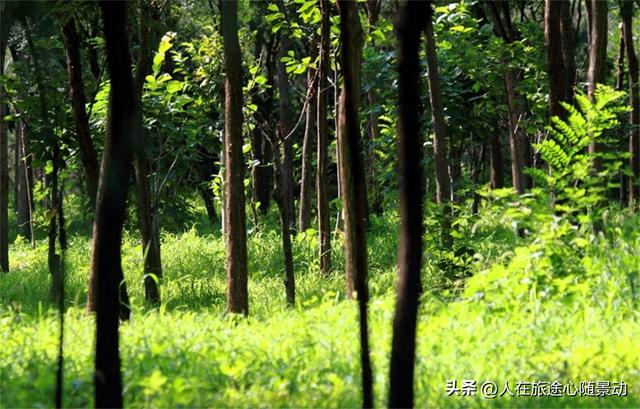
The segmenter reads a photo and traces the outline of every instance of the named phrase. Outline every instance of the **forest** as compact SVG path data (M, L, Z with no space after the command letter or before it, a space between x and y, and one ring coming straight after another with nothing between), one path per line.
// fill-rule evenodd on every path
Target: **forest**
M389 408L640 408L640 69L640 0L230 0L32 1L0 0L0 334L0 408L54 407L139 408L235 407Z

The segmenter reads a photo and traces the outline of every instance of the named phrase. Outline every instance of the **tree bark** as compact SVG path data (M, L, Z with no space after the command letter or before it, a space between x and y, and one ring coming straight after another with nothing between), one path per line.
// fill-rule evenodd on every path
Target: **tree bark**
M86 101L80 53L80 43L74 19L70 17L62 26L63 35L66 53L66 59L69 87L69 93L71 100L76 132L75 134L79 149L79 153L83 168L90 206L94 211L98 182L98 165L97 154L90 134L89 119L86 110Z
M398 257L399 273L394 321L390 369L389 408L406 408L414 406L414 390L413 390L418 309L421 290L421 275L422 253L424 181L422 167L422 141L420 127L421 106L420 101L420 61L419 57L420 35L425 26L425 17L431 17L430 4L426 2L407 1L400 12L396 27L398 39L398 50L397 59L399 79L398 88L398 122L401 224L399 253Z
M163 275L162 268L160 234L156 211L156 207L148 180L149 164L145 149L146 144L144 132L142 95L145 78L149 69L152 56L150 46L152 39L152 31L149 25L149 9L151 5L141 0L139 4L139 52L136 67L135 77L136 97L137 101L136 106L133 137L134 163L137 197L137 212L144 262L144 276L145 300L151 305L156 306L160 304L160 294L157 279L161 279Z
M16 153L17 158L16 169L16 193L17 199L16 214L19 234L24 237L31 243L33 239L32 228L32 220L33 192L32 188L33 184L33 174L31 166L31 158L28 147L29 143L28 132L21 118L16 124Z
M299 218L298 222L299 230L303 232L307 230L311 225L311 210L312 206L311 199L311 192L313 177L312 154L314 147L315 126L316 84L316 70L309 68L307 75L307 86L308 88L306 100L306 122L302 155L302 171L299 207Z
M367 97L370 111L369 118L369 138L366 142L366 175L368 183L368 190L371 194L370 208L369 211L379 215L382 213L382 199L376 184L375 153L374 145L380 138L381 133L378 113L374 111L378 101L378 96L375 87L371 87L367 92ZM381 10L382 0L367 0L365 4L366 8L370 32L376 28ZM373 35L371 38L371 46L376 47ZM369 219L370 214L366 215Z
M638 59L634 46L633 35L633 3L629 1L621 1L621 11L623 22L623 28L629 76L629 92L631 104L629 142L629 151L631 155L629 164L633 174L629 181L629 199L632 204L637 204L640 199L640 187L639 183L640 179L640 81L639 77L640 73Z
M492 189L499 189L504 186L503 177L503 169L502 150L502 146L499 134L497 132L493 134L489 143L490 145L489 159L490 163L490 185Z
M451 189L447 155L447 144L442 97L439 78L436 45L433 31L431 2L429 2L427 9L429 13L425 25L426 49L428 73L429 92L432 115L433 129L433 148L435 159L436 189L436 203L442 206L441 235L443 244L448 247L451 243L451 238L449 234L451 220Z
M367 304L369 299L367 280L367 235L366 231L367 215L367 196L364 166L362 155L359 117L360 95L360 72L362 55L363 33L358 14L357 3L346 0L337 0L340 15L341 68L343 78L342 103L343 112L339 120L339 144L342 148L340 162L343 191L343 200L345 227L345 264L347 279L347 288L349 292L349 277L353 280L353 288L357 293L360 321L360 334L363 407L368 408L373 406L372 370L369 354Z
M557 116L564 118L566 114L560 103L566 100L566 70L563 57L562 36L561 24L562 18L562 1L546 0L545 7L545 37L547 45L546 53L547 57L549 84L549 107L550 117Z
M317 209L318 229L319 235L320 269L322 273L329 274L331 267L331 232L327 181L328 165L328 119L327 108L328 102L327 98L328 76L330 65L329 49L330 45L330 20L331 6L329 0L318 0L321 12L321 33L319 53L319 63L317 101L317 119L316 123L317 129L317 164L316 175Z
M4 85L0 85L0 270L3 272L9 272L8 234L9 178L8 157L8 131L6 122L4 118L7 116L6 94ZM0 6L0 76L4 76L5 56L9 31L9 22L5 14L5 6L4 2Z
M295 282L293 260L291 244L291 235L295 230L295 217L293 183L293 138L291 134L290 115L289 83L285 64L281 59L287 55L290 45L290 40L284 32L281 36L278 55L276 80L279 94L279 120L276 131L278 140L276 146L272 145L276 177L276 191L280 215L285 269L284 281L287 303L293 305L295 301ZM283 1L278 1L278 6L281 12L285 13L285 7Z
M244 188L244 162L242 150L243 141L242 132L242 107L243 103L242 88L241 53L238 36L238 3L231 1L220 1L225 77L225 114L224 155L225 177L224 185L225 231L227 251L226 267L227 271L227 311L233 313L248 314L248 284L246 234L246 218Z
M119 408L123 406L119 348L118 318L120 276L122 276L121 249L123 226L126 216L126 203L130 168L133 157L133 137L137 104L133 79L130 71L131 61L129 53L127 31L127 3L102 1L101 6L104 24L108 70L111 80L107 129L101 167L93 232L93 248L91 266L92 275L95 279L96 323L96 345L94 386L95 406L99 408L113 407Z
M431 19L431 8L429 4L429 18L425 25L426 43L429 91L432 114L433 126L433 140L436 171L436 199L437 203L443 205L450 201L451 194L450 181L447 159L447 145L442 96L439 79L436 46Z

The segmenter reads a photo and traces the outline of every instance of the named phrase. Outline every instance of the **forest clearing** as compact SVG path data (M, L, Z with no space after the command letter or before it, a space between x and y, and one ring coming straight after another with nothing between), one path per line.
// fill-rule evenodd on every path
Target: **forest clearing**
M434 0L251 0L22 1L0 0L0 334L0 408L52 407L221 408L251 407L640 408L640 87L638 59L640 4L637 0Z

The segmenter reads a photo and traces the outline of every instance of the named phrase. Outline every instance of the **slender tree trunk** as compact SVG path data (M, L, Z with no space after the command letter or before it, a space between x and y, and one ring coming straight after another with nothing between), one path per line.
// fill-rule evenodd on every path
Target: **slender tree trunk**
M436 45L431 18L432 14L431 3L430 1L427 9L429 13L425 26L426 48L428 73L429 93L431 106L433 126L433 148L435 159L436 189L436 202L443 207L443 218L441 223L443 244L448 246L451 240L449 235L451 211L450 201L451 195L450 177L448 169L447 146L443 104L439 78Z
M318 0L321 12L321 36L320 40L317 103L317 164L316 175L317 209L318 229L319 233L320 269L322 273L328 274L331 268L331 232L327 181L328 165L328 121L327 108L328 102L327 98L328 76L330 65L329 49L330 45L330 0Z
M629 92L631 104L629 142L629 151L631 155L629 164L633 174L629 181L629 202L637 204L640 199L640 91L640 81L639 77L640 73L638 59L634 46L633 35L633 3L629 1L623 1L621 4L621 11L623 22L623 27L628 64L629 82Z
M576 62L575 58L576 46L576 33L573 26L572 17L572 8L569 1L561 1L561 18L560 27L562 39L561 47L565 72L565 97L566 101L573 102L573 88L576 83Z
M550 117L557 116L564 118L565 112L560 103L567 100L566 97L566 72L563 55L561 22L562 20L562 1L546 0L545 7L545 37L547 45L547 57L549 84L549 101Z
M398 122L401 224L399 253L398 257L399 273L393 331L390 371L389 408L409 408L414 406L414 390L413 390L418 309L421 287L420 276L421 272L422 254L424 180L422 166L422 141L420 127L421 106L419 93L420 87L420 35L425 26L425 17L431 17L430 3L407 1L400 12L396 28L398 39L397 61L399 78L398 91Z
M275 165L277 199L280 212L285 271L284 282L287 300L288 304L293 305L295 301L295 283L291 242L291 235L295 228L295 212L293 204L294 199L293 186L293 138L291 132L289 108L290 109L288 77L285 64L281 59L287 55L290 45L290 39L284 34L280 40L277 68L277 82L279 94L279 120L277 128L278 145L272 147ZM280 8L284 11L284 4L279 1ZM277 148L282 151L276 152Z
M3 84L0 84L0 271L9 273L8 234L9 179L8 156L8 131L6 122L4 119L7 115L6 92ZM4 76L5 56L7 46L9 22L5 15L5 4L1 4L0 9L0 76Z
M233 313L248 314L248 284L246 234L246 221L244 187L244 162L242 150L243 141L242 132L242 107L243 103L242 88L241 53L238 36L238 4L233 1L220 1L225 75L225 117L224 150L225 178L224 186L225 230L227 253L226 265L227 269L227 311Z
M137 100L132 76L127 33L127 3L102 1L101 6L104 24L108 69L111 81L107 127L100 174L93 233L93 248L91 266L92 275L95 279L96 321L96 347L94 385L95 407L100 408L119 408L123 407L121 372L120 368L118 320L120 279L123 275L121 261L121 249L123 226L126 216L126 203L130 168L133 157L133 137Z
M284 201L285 194L283 192L283 186L286 185L285 176L286 172L283 169L284 166L279 147L273 146L274 173L276 180L275 199L278 205L281 222L281 234L285 267L284 282L286 298L289 305L295 305L295 281L293 260L291 239L290 220L286 205Z
M270 204L273 185L271 147L264 133L269 126L270 111L273 101L273 90L272 71L273 60L271 44L267 43L266 57L267 74L269 87L266 91L264 97L256 93L252 94L252 99L257 108L253 115L256 125L251 134L252 156L254 163L252 167L252 198L253 204L263 216L267 213ZM261 60L261 56L264 44L264 33L260 24L256 29L257 31L255 45L254 56L257 60ZM262 4L258 2L258 7Z
M375 148L376 141L380 140L381 133L378 113L375 109L378 103L378 97L376 87L371 87L367 92L367 98L370 112L369 115L369 138L365 145L366 159L366 176L368 184L368 190L371 198L369 206L369 211L379 215L382 213L382 199L380 194L376 185ZM367 0L365 4L367 13L370 34L376 29L382 4L382 0ZM376 46L373 34L371 37L371 48ZM369 219L370 214L366 215Z
M507 68L505 75L505 84L508 106L509 137L511 157L512 183L514 188L518 194L523 194L525 188L523 170L523 165L524 157L521 144L522 141L520 135L521 131L518 126L518 110L516 106L515 77L514 69Z
M306 122L302 156L302 169L301 186L299 206L299 216L298 225L300 231L306 231L311 225L311 210L312 206L311 199L311 192L313 181L312 153L314 149L315 126L316 102L316 71L310 68L307 73L307 83L308 91L307 93Z
M16 154L17 158L16 165L17 205L16 214L19 234L31 242L33 237L32 232L32 192L33 178L31 166L31 158L28 153L28 142L27 131L23 122L20 118L16 124Z
M343 183L343 199L345 226L345 265L347 278L353 277L353 289L357 292L360 320L360 334L363 407L368 408L373 407L373 378L369 352L367 306L369 298L367 280L367 234L366 230L367 214L367 193L363 159L362 155L359 117L360 75L363 39L363 33L358 14L357 3L346 0L337 0L341 19L340 26L341 30L340 39L342 50L341 69L344 83L342 93L343 114L339 120L339 143L342 148L340 157Z
M492 189L498 189L504 187L503 178L503 172L502 149L501 144L500 137L498 133L494 133L490 141L490 185Z
M86 99L84 90L84 86L80 53L80 43L74 19L70 18L63 24L62 29L66 53L66 58L69 87L69 92L71 100L76 132L75 131L76 140L78 144L80 157L83 167L85 179L89 200L92 210L95 208L95 201L97 190L99 169L98 171L98 165L97 154L91 138L89 123L89 119L86 110Z
M155 201L148 182L149 166L148 160L145 150L146 145L144 131L142 97L145 76L149 70L151 58L151 51L152 31L149 25L149 9L150 5L143 1L139 2L139 52L136 66L135 81L137 103L136 107L133 138L134 162L137 196L137 212L144 262L144 276L145 300L151 305L160 305L160 295L157 280L162 278L163 274L162 270L160 232L156 212Z

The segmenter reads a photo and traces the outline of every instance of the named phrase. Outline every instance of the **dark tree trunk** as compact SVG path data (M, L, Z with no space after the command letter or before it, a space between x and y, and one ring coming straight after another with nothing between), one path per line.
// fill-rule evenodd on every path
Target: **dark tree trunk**
M357 293L360 319L360 334L363 407L369 408L373 406L372 370L369 353L367 306L369 298L367 280L367 235L366 231L367 213L367 196L365 175L362 154L359 115L360 75L363 39L363 33L358 14L357 3L346 0L337 0L341 20L340 24L341 64L341 69L344 83L341 98L343 112L339 120L339 144L342 148L340 162L343 191L343 198L345 229L345 264L347 280L352 276L353 288Z
M43 126L43 139L50 149L50 153L46 158L52 162L52 168L50 173L43 173L45 184L49 189L49 195L46 200L48 209L49 225L47 239L48 237L48 267L51 277L50 296L54 301L58 301L61 295L60 290L62 286L62 281L60 267L60 256L56 250L56 239L59 238L58 232L58 219L61 206L61 202L58 191L58 174L61 160L59 142L51 129L46 96L47 92L44 81L44 76L37 51L30 30L25 26L27 45L33 61L35 76L35 80L38 91L40 116Z
M397 59L399 79L398 88L398 122L401 226L398 261L399 267L399 277L397 285L397 296L394 320L390 370L389 408L410 408L414 406L414 373L418 309L421 286L420 276L422 259L423 211L424 182L422 166L422 141L420 127L421 106L419 92L420 88L420 35L425 26L425 17L431 17L430 4L426 2L408 1L400 11L396 26L398 40Z
M640 177L640 81L639 77L640 73L639 68L638 58L634 48L633 33L633 3L629 1L623 1L621 4L621 11L623 22L623 27L628 65L629 79L629 92L631 103L629 142L630 161L630 165L633 175L630 179L629 184L629 199L631 203L637 204L640 199L640 187L639 183Z
M503 178L502 147L500 137L498 133L494 133L490 141L490 153L489 157L490 163L490 185L492 189L498 189L504 187Z
M431 22L432 11L430 1L427 9L429 13L425 25L426 49L428 73L429 92L433 126L433 148L435 159L436 189L436 202L442 206L443 216L441 223L441 233L443 244L449 247L451 239L449 232L450 228L451 208L450 204L451 196L450 176L448 168L446 132L445 128L444 113L438 70L437 53L432 21Z
M225 74L225 117L224 150L225 180L224 186L225 230L227 253L226 265L227 269L227 311L233 313L248 314L248 284L246 234L246 221L244 187L244 163L242 149L243 142L242 131L242 107L243 103L242 88L241 53L238 36L238 3L231 1L220 1Z
M163 275L161 257L161 248L159 227L156 212L155 201L148 182L149 164L145 149L146 144L145 140L142 107L142 94L144 82L151 62L151 46L153 30L149 27L149 9L151 5L144 2L139 2L139 52L136 66L135 81L137 103L135 115L133 139L134 162L137 196L137 212L144 262L144 276L145 300L151 305L156 306L160 304L160 294L157 279L161 279Z
M8 157L8 131L6 122L4 119L7 115L6 93L4 86L0 84L0 270L4 272L9 272L8 235L9 178ZM0 76L4 76L5 56L9 31L9 23L5 15L4 10L5 5L2 3L0 11Z
M561 1L561 20L560 27L562 39L562 52L565 71L565 95L566 101L573 101L573 88L576 83L576 62L575 58L576 38L576 32L573 26L572 17L572 8L569 1Z
M596 84L601 84L605 82L606 68L607 38L608 33L607 28L607 1L587 0L590 21L589 26L589 63L587 73L587 84L588 96L593 101L596 89ZM597 142L592 142L589 146L589 153L601 152L602 148ZM600 161L596 157L595 163L596 169L601 167Z
M306 122L302 155L302 171L299 208L299 217L298 224L300 232L306 231L311 225L311 211L312 205L311 200L312 196L313 174L312 155L314 148L315 140L316 88L316 71L310 68L307 74L307 86L308 88L306 102Z
M316 180L317 202L317 213L319 237L320 269L322 273L328 274L331 268L331 232L327 181L328 165L328 122L327 107L328 103L327 94L330 59L329 51L330 43L330 22L331 6L329 0L319 0L321 12L321 35L319 53L318 90L317 95L317 159Z
M565 117L565 112L560 103L567 100L566 95L567 84L566 71L563 57L562 36L561 24L562 20L562 1L546 0L545 7L545 37L547 45L547 57L549 84L549 101L550 117L556 116Z
M199 185L198 189L203 200L209 221L214 227L217 223L218 219L216 212L214 201L215 196L214 196L211 185L214 178L214 175L218 173L217 165L215 165L215 160L214 155L209 153L203 146L199 146L200 157L197 164L197 167L199 179L198 181Z
M370 207L369 211L379 215L382 213L382 198L376 185L375 150L374 148L375 144L380 138L381 133L378 112L374 111L378 102L378 97L376 87L371 87L367 92L367 97L370 111L369 118L369 138L366 142L366 176L368 183L368 191L371 195ZM365 2L370 32L376 29L382 4L382 0L368 0ZM375 48L375 36L371 35L371 46Z
M285 64L281 59L287 55L290 45L290 40L284 33L280 40L277 67L277 84L279 95L279 121L277 127L278 142L273 147L273 153L276 177L276 186L277 198L280 214L285 269L284 280L287 302L293 306L295 300L295 283L291 242L291 235L295 230L295 218L293 184L293 138L290 123L290 106L288 77ZM281 12L285 12L284 3L279 0L278 5ZM279 148L281 151L276 152Z
M276 144L273 148L274 173L276 180L276 186L274 195L278 206L281 222L281 233L285 270L283 279L284 283L287 302L290 306L295 304L295 280L291 239L290 218L284 199L283 186L286 185L285 177L284 166L279 147Z
M16 211L18 230L19 234L24 237L31 243L33 238L32 229L32 209L33 203L32 198L33 174L31 166L31 158L28 147L29 146L28 133L23 121L20 119L16 124L16 155L17 159L16 168L16 203L17 201Z
M516 92L516 85L519 78L523 72L510 66L511 61L505 61L505 91L507 100L508 118L508 128L511 163L512 185L518 194L523 194L525 189L525 183L523 171L524 165L524 139L522 131L518 125L519 119L519 114L522 110L518 103L518 96ZM508 2L491 2L490 7L491 15L494 22L494 32L504 40L506 44L511 44L519 38L519 32L515 30L512 24L510 10ZM502 15L498 5L502 6Z
M253 115L256 125L251 134L252 156L254 163L252 167L252 198L253 204L263 216L266 214L270 205L273 185L273 172L271 152L271 146L264 133L269 128L273 98L273 76L272 72L273 60L273 48L270 43L267 43L266 56L266 60L268 83L271 86L266 90L264 98L257 93L252 94L252 99L257 108ZM264 44L264 33L260 25L257 30L254 54L255 60L260 60ZM258 7L262 4L258 2Z
M95 279L95 286L89 288L95 291L96 327L96 347L94 384L95 408L119 408L123 406L119 348L118 315L120 299L119 289L123 275L121 261L121 247L123 227L126 216L126 203L130 168L133 157L133 137L137 100L132 76L127 33L127 3L103 1L101 5L104 25L108 69L111 81L107 127L100 174L93 233L93 249L91 265L91 274Z
M94 210L98 183L98 173L99 175L97 155L90 133L89 120L85 107L87 102L85 96L80 53L80 43L74 19L70 18L63 24L62 29L66 53L66 57L69 86L69 92L71 100L76 132L75 131L76 140L78 144L80 157L83 167L85 179L89 200L92 210Z
M435 41L432 24L430 18L425 25L429 91L433 122L434 140L433 139L436 171L436 200L438 204L444 204L450 200L451 194L450 181L447 159L447 146L442 97L438 72L438 67Z

